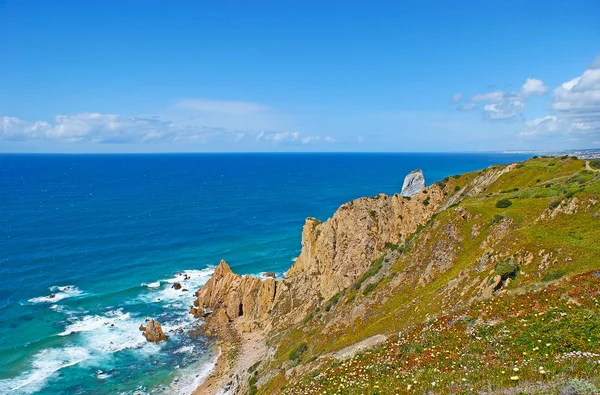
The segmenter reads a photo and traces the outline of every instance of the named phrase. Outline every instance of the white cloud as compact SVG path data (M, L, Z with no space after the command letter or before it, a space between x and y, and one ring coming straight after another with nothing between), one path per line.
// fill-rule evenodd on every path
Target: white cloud
M203 128L191 129L177 127L170 122L153 118L127 117L114 114L82 113L73 115L57 115L52 123L42 121L30 122L4 115L0 135L3 140L20 140L41 139L71 142L109 143L130 143L162 140L166 138L173 141L183 138L194 138L209 131Z
M503 92L495 91L493 92L483 93L477 94L472 97L472 102L482 102L486 101L487 102L498 103L502 101L503 101L504 97L505 94Z
M298 132L275 132L263 131L256 136L256 140L259 141L267 142L274 145L289 144L308 144L316 142L325 142L329 143L337 141L334 137L330 136L303 136Z
M474 109L477 108L477 104L475 103L467 103L458 107L457 109L461 111L469 111Z
M463 97L463 93L457 93L452 97L451 101L454 103L456 103L460 101Z
M491 120L504 120L511 119L520 114L524 107L524 103L517 99L507 99L503 101L498 103L491 103L484 106L484 113L487 118Z
M476 109L479 103L483 104L482 110L485 118L492 121L513 119L522 113L525 108L526 102L533 97L543 95L549 90L540 79L528 78L523 84L519 92L511 92L495 91L475 94L471 98L470 102L456 108L461 111L466 111Z
M195 98L190 98L182 100L176 104L176 107L183 109L204 113L222 114L235 116L255 114L264 112L268 110L268 107L260 104L250 102L238 101L225 101Z
M521 88L521 95L525 98L529 98L533 96L543 95L547 93L548 89L541 80L533 78L527 78L527 79Z
M552 97L551 115L531 121L526 123L522 136L538 136L550 134L561 134L571 139L594 142L600 135L600 57L597 57L590 67L584 71L582 75L567 81L554 89Z
M521 135L525 136L532 137L557 133L560 131L561 127L559 124L560 122L559 118L555 116L544 116L546 117L537 118L531 121L527 121Z
M71 115L57 115L52 123L42 121L30 122L14 117L4 116L0 117L0 141L16 141L39 140L73 143L116 144L128 144L162 142L187 142L206 143L217 140L223 142L235 143L252 142L264 142L277 145L290 143L305 144L317 142L334 142L334 138L330 136L303 136L298 132L261 132L201 126L174 122L155 117L128 117L115 114L85 113Z

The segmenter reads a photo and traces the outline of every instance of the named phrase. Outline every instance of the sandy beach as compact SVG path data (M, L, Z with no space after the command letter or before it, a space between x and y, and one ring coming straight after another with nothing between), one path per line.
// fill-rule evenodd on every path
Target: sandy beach
M207 319L207 331L214 331L219 341L220 354L211 372L199 387L191 395L215 395L236 394L246 390L250 374L247 370L257 362L263 360L267 357L268 350L263 331L256 331L243 333L235 322L224 325L219 325L215 322Z

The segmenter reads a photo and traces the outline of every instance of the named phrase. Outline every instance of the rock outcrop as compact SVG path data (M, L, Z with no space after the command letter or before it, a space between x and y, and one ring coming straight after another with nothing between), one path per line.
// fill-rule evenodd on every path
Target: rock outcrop
M214 310L217 314L221 314L219 321L233 320L239 318L248 324L248 330L265 321L272 307L276 293L276 281L272 278L261 279L250 276L241 276L234 273L223 259L215 269L213 275L203 287L196 293L198 309L204 311L204 307L208 307Z
M422 189L423 179L420 171L420 185L417 176L413 186L422 190L410 199L398 194L391 196L381 194L373 198L361 198L342 205L325 223L312 218L307 219L303 228L301 253L281 281L272 278L262 279L234 274L226 262L221 261L210 280L197 292L197 299L190 312L198 317L208 308L214 310L215 314L222 309L230 321L237 320L248 330L255 328L280 328L298 322L316 305L323 303L342 290L352 285L368 268L374 259L379 257L388 246L403 244L407 237L428 221L444 201L444 192L438 184Z
M424 188L425 188L425 179L423 174L421 170L417 169L408 174L405 178L402 186L401 195L405 197L411 197L416 194Z
M163 333L162 327L160 323L152 319L147 322L146 326L140 325L140 330L144 332L142 333L146 340L150 342L157 343L161 341L165 341L169 338Z
M221 322L237 322L245 330L251 331L255 328L269 329L281 329L300 321L315 308L325 303L336 294L354 284L371 265L373 261L391 247L403 244L407 238L430 220L434 214L466 197L482 191L503 174L515 168L514 164L501 168L491 168L481 173L460 191L449 195L443 184L437 183L425 188L422 172L417 170L408 175L405 181L404 192L412 194L410 198L397 194L390 196L380 194L372 198L362 198L343 204L325 223L313 218L307 219L303 228L301 253L281 280L270 278L262 279L234 274L224 260L218 265L211 279L196 293L197 299L189 311L197 317L212 313ZM433 256L432 265L447 265L448 263Z

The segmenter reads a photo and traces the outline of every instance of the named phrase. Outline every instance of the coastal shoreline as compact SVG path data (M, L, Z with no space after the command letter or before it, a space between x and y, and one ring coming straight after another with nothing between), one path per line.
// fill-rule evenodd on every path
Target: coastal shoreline
M245 390L250 376L250 368L267 355L268 349L263 331L244 332L236 322L219 323L216 317L208 316L206 320L206 333L215 335L218 340L219 355L212 369L199 386L193 391L191 395L216 395L235 394Z

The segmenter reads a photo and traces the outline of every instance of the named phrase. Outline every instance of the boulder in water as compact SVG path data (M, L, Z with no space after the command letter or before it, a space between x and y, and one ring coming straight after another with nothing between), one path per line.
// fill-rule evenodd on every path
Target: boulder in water
M143 333L144 337L150 342L157 343L161 341L165 341L169 338L164 334L161 324L151 318L147 324ZM143 326L140 326L141 330Z

